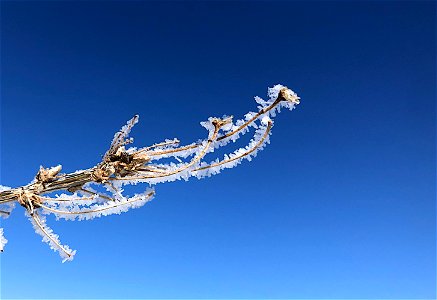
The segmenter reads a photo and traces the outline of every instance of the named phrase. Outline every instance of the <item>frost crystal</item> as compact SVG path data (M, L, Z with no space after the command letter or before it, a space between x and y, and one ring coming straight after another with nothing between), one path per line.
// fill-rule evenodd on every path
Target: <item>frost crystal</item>
M0 228L0 251L3 252L4 248L4 247L7 243L8 241L4 236L3 228Z
M73 260L75 253L76 255L76 250L72 250L66 245L62 245L57 234L55 234L51 228L47 226L45 216L39 216L36 212L32 215L27 212L26 211L26 215L31 222L36 233L43 237L42 241L48 243L51 249L58 252L63 259L62 263L63 262L69 261Z

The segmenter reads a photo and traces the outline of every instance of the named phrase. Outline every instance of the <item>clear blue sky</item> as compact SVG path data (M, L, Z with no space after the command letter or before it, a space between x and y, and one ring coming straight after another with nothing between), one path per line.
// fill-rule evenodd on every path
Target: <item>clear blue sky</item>
M436 187L435 164L436 2L200 2L99 2L1 2L1 185L20 186L32 180L40 164L51 167L61 162L66 172L93 166L106 150L115 131L137 112L142 118L133 132L137 145L145 146L174 136L187 143L206 136L199 123L208 117L229 114L239 116L257 108L252 96L265 96L267 87L280 82L295 90L303 100L294 112L285 111L276 118L271 144L255 160L211 178L156 186L156 198L141 209L88 222L48 221L65 243L78 250L74 262L63 264L34 231L19 206L3 224L9 242L1 258L1 298L346 298L435 298L436 278Z

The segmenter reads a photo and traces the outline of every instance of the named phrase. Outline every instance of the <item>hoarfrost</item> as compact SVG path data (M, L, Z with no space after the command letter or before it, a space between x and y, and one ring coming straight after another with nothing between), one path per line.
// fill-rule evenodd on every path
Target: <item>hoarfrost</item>
M8 241L4 236L3 228L0 228L0 252L3 252L4 248Z

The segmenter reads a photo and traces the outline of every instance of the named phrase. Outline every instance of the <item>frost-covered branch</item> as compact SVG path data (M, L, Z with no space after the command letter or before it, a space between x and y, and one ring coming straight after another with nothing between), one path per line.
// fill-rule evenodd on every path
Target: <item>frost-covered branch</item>
M299 102L299 97L292 91L281 84L268 89L269 100L264 100L259 97L255 97L258 107L258 112L249 112L241 119L234 121L233 117L211 118L200 124L208 130L208 138L180 147L178 139L168 140L142 148L126 147L134 141L128 136L133 127L139 120L139 115L135 116L115 134L111 144L101 161L93 167L67 174L61 172L61 165L50 168L40 168L32 182L22 187L14 188L0 186L0 217L8 218L17 202L23 208L35 230L52 249L60 254L64 261L72 260L76 251L61 243L59 238L47 224L45 215L54 215L56 219L77 220L87 220L112 214L119 214L133 208L140 207L152 199L155 193L150 187L144 192L130 196L124 193L123 186L144 183L150 186L156 184L194 177L201 178L214 175L227 168L233 168L244 160L250 160L269 143L269 138L273 124L273 119L282 107L292 110ZM240 139L250 128L254 128L254 135L247 145L210 162L205 162L205 157L216 150ZM7 241L3 234L4 229L0 228L0 250L2 251Z

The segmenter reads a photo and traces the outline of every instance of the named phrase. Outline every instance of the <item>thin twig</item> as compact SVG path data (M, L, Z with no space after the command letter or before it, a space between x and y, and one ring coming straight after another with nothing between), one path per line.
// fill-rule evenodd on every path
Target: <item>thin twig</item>
M167 141L155 144L141 149L134 153L139 153L143 152L148 151L155 148L169 145L181 143L180 142L178 139L175 139L171 141Z
M60 198L53 198L41 196L38 196L41 200L48 201L64 202L79 201L93 200L96 197L77 197L73 199L64 198L58 197Z
M114 199L108 196L98 193L93 192L85 189L83 188L78 189L80 190L87 193L92 194L98 197L100 197L107 200L112 201L114 201Z
M228 163L239 159L248 155L252 153L261 145L262 145L269 134L271 130L272 124L271 120L270 122L269 120L268 126L265 132L264 133L262 138L253 148L246 152L240 155L227 160L223 160L216 163L211 164L207 166L197 168L192 171L198 171L214 167Z
M68 257L71 257L72 254L67 251L58 241L52 238L50 234L48 234L44 227L41 223L38 214L35 212L31 214L30 215L40 229L53 243L57 245L57 247L63 251Z
M240 126L231 132L217 138L217 142L232 136L239 132L245 128L251 123L258 119L261 115L265 114L271 110L281 102L279 98L269 106L266 108L260 110L257 114ZM148 153L149 157L164 155L172 154L196 148L200 146L200 144L191 144L193 145L188 145L173 149L165 150L157 152L154 152Z
M86 214L98 212L117 207L125 205L136 202L141 200L145 200L149 198L154 195L154 192L150 192L144 197L146 198L138 198L122 202L116 202L116 204L110 204L109 206L101 208L88 210L78 211L67 211L55 209L41 204L40 207L52 212L62 214L68 214L73 215Z

